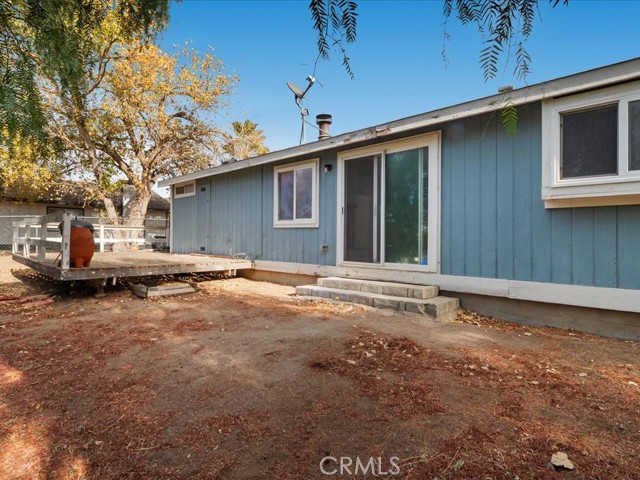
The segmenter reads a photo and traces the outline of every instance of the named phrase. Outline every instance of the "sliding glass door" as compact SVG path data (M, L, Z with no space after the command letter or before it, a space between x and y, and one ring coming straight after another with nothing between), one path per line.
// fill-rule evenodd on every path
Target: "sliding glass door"
M380 157L371 156L355 159L351 159L345 162L345 219L344 226L345 234L344 257L345 261L372 263L377 263L379 259L380 222L378 216L380 209L380 177L379 173Z
M437 138L411 149L395 145L393 149L381 150L379 154L364 155L344 159L342 173L342 228L343 262L404 266L435 271L437 228L437 185L438 177Z
M416 149L388 154L385 158L385 202L384 229L385 233L384 256L386 263L412 264L427 264L428 239L428 147Z

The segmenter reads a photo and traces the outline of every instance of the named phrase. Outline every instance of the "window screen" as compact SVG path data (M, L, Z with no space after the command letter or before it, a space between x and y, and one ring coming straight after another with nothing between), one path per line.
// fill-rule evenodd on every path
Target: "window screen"
M629 170L640 170L640 101L630 101L629 106Z
M294 171L278 172L279 203L279 209L278 220L293 220L294 188Z
M312 206L313 190L313 168L303 168L295 171L296 195L296 219L311 219L313 212Z
M582 111L562 114L562 141L561 178L570 178L614 174L618 172L618 146L618 108L617 104Z

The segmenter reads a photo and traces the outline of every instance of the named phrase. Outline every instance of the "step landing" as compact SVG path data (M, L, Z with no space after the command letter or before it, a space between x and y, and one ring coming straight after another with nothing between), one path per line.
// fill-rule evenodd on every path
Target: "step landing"
M415 298L408 296L391 295L360 290L328 287L319 285L296 286L296 295L304 297L328 299L332 301L365 305L373 307L398 310L424 314L441 321L450 321L456 318L459 307L459 299L437 295L437 287L429 287L436 289L436 295L428 298ZM430 288L428 287L418 287L410 285L403 285L407 290L407 294L417 294L409 288ZM388 293L396 290L386 289ZM397 286L402 284L394 284L393 289ZM326 282L331 285L336 283ZM354 287L354 283L349 285Z
M398 297L403 297L419 299L426 299L438 296L438 287L432 286L416 285L381 281L361 280L347 278L333 277L320 278L317 282L318 286L337 289L358 291Z

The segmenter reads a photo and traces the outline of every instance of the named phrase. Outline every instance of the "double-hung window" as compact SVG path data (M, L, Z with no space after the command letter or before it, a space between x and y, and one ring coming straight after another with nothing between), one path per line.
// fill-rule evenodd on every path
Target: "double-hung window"
M274 228L293 228L318 227L318 168L319 162L318 159L275 167L274 172Z
M542 145L543 159L542 182L542 197L548 208L580 206L615 205L640 203L640 82L629 84L543 102L543 120Z

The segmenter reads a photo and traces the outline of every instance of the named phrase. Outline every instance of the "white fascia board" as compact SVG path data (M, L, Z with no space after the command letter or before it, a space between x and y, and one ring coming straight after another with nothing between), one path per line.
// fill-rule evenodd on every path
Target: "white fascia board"
M255 269L260 270L317 276L337 276L367 280L388 281L437 286L442 290L456 292L492 296L537 302L609 310L640 313L640 291L636 290L524 281L445 275L395 270L364 266L356 268L255 260Z
M401 119L322 140L273 152L249 159L226 164L186 175L160 181L158 186L162 187L259 165L270 163L341 147L373 139L439 124L450 121L503 109L506 105L515 106L604 87L640 78L640 57L636 59L576 74L464 103Z

